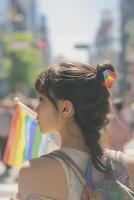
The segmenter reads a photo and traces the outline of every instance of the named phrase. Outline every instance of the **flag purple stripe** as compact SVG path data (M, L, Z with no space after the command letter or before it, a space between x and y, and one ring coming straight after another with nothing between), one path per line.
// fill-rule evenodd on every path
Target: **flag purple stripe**
M29 146L27 150L27 160L31 159L32 157L33 145L34 145L36 130L37 125L35 121L36 120L32 120L31 122L30 133L29 142Z
M29 158L29 153L30 149L29 151L30 146L29 145L30 139L31 135L30 137L31 132L30 132L33 120L31 117L27 116L26 119L25 124L26 122L26 129L25 136L26 140L25 143L26 141L25 151L24 160L28 160Z

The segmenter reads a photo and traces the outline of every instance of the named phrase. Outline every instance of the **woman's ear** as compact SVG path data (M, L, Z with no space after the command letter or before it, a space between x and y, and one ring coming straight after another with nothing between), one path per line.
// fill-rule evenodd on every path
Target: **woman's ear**
M69 118L73 116L74 112L74 108L72 102L68 100L63 100L65 101L60 102L59 109L61 114L64 119L67 118Z

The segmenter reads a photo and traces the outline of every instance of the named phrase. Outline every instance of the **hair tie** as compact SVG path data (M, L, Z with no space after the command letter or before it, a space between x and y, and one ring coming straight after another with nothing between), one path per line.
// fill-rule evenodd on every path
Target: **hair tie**
M97 65L97 69L98 69L97 71L99 79L103 80L103 82L105 86L105 87L110 88L112 87L115 80L116 80L117 76L112 65L110 64L105 64L103 65Z
M108 70L105 70L103 73L105 86L108 88L111 88L113 84L116 79L116 73L112 71Z

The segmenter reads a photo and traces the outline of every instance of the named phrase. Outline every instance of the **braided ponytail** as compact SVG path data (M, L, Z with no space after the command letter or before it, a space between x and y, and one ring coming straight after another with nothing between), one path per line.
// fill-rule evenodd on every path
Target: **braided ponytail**
M97 103L92 103L92 105L86 105L86 112L84 109L80 108L75 110L75 119L81 130L82 130L83 136L85 140L86 145L89 147L93 164L96 168L97 169L103 172L106 171L106 168L101 161L102 155L103 155L103 151L99 143L99 140L101 136L100 134L100 130L103 126L107 124L108 121L105 114L109 112L109 102L102 98L100 98ZM109 94L106 89L105 99L107 95L107 99L108 98ZM102 106L100 109L100 104L102 104Z

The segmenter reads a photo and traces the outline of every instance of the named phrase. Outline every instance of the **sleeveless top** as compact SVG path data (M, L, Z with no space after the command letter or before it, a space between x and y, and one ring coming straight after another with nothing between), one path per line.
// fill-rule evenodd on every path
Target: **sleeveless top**
M68 196L66 200L81 200L82 193L84 188L84 186L71 168L61 159L57 157L54 158L58 161L59 161L64 169L66 175L68 186ZM89 153L72 148L68 147L62 147L61 150L65 152L67 155L71 157L71 158L82 171L85 175L87 166L90 157ZM104 180L104 174L101 172L100 172L93 167L93 180L96 181L96 180L99 181ZM54 199L43 197L44 196L38 197L40 196L35 196L31 194L30 196L23 200L54 200ZM129 180L126 164L126 157L123 153L119 152L116 157L115 159L115 163L117 161L118 163L118 155L120 156L121 154L123 162L123 163L126 170L125 170L127 174L126 175ZM17 195L15 195L9 200L21 200L24 198L21 198L21 194ZM111 153L115 154L115 150L111 150ZM124 173L123 177L125 175Z

